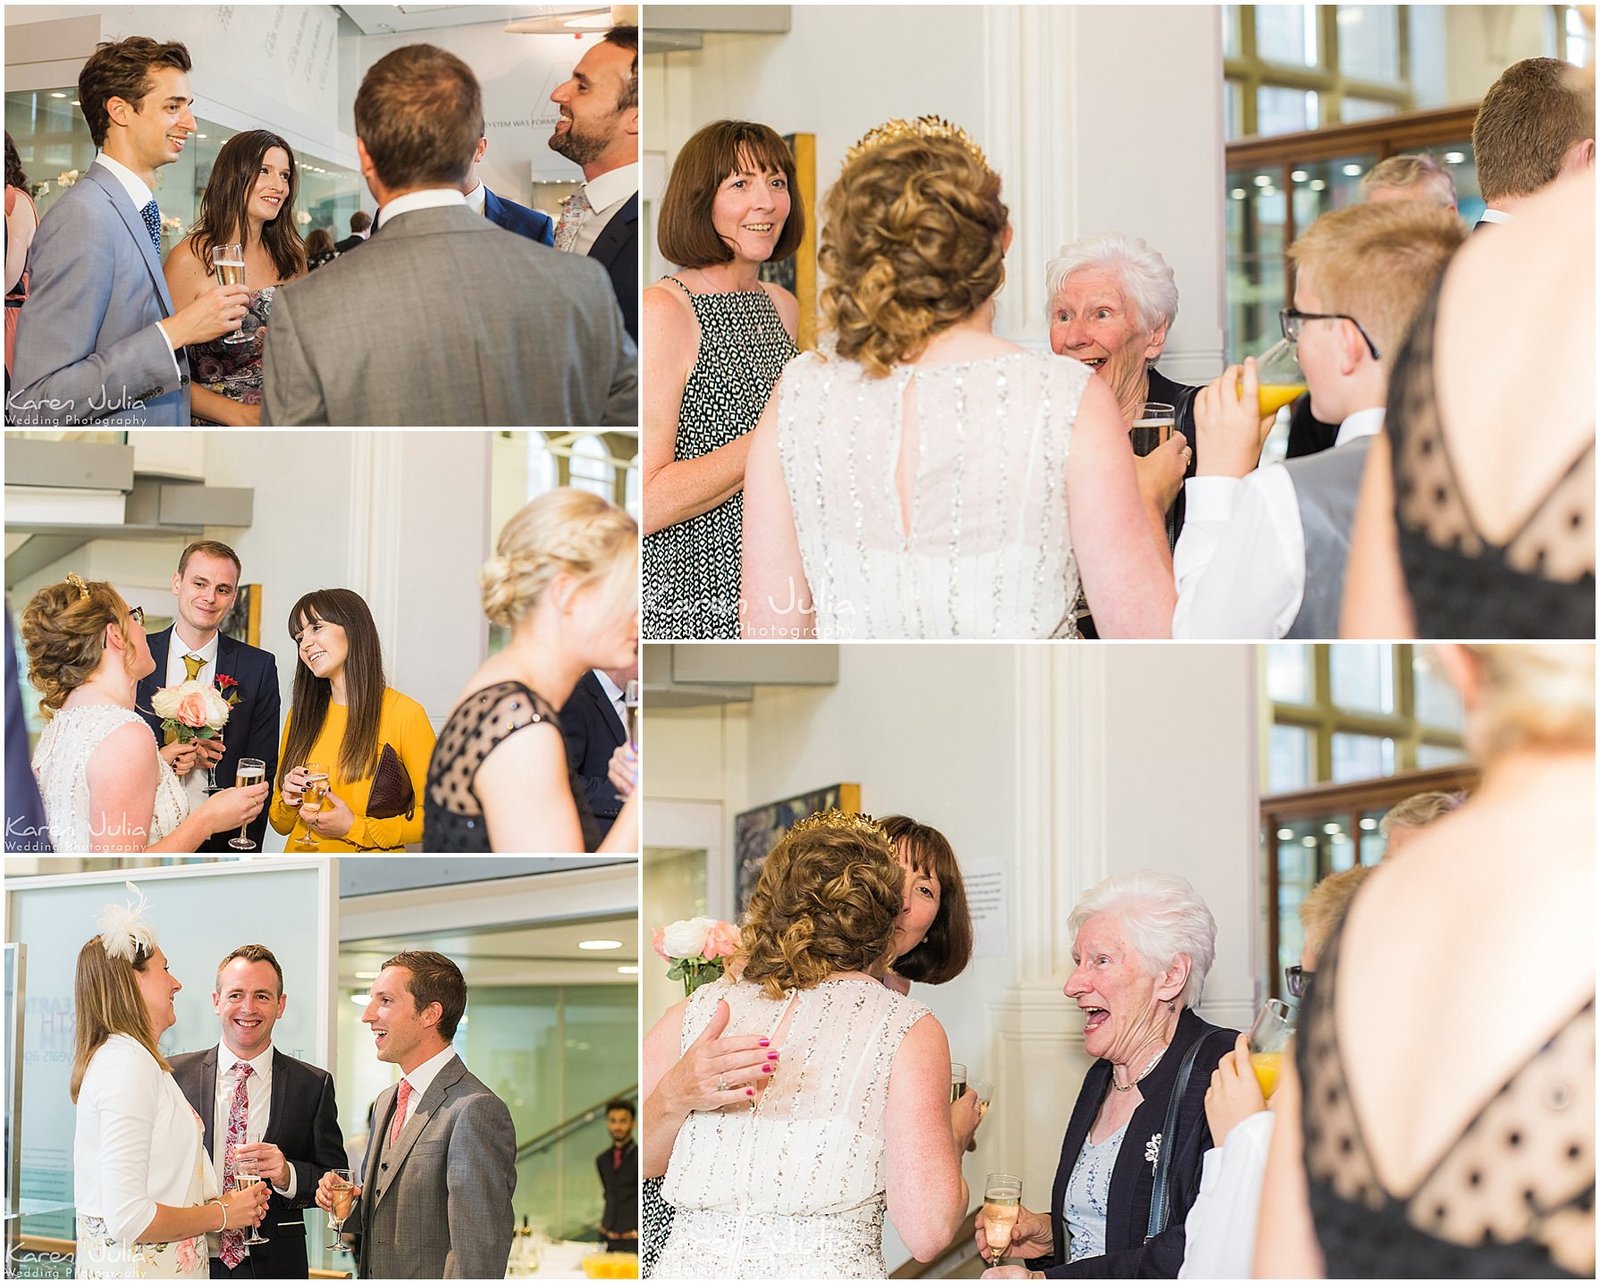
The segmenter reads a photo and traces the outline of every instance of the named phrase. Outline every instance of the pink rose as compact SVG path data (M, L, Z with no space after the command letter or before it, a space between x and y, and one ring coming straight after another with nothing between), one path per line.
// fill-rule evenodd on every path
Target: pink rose
M180 722L189 727L198 729L206 726L208 714L207 702L203 694L198 692L190 692L180 700L175 715Z
M671 962L671 957L665 952L664 943L665 927L657 927L652 931L651 938L652 946L655 951L664 961Z
M714 923L708 932L702 952L706 959L725 959L737 953L741 947L742 937L738 928L726 921L719 921Z

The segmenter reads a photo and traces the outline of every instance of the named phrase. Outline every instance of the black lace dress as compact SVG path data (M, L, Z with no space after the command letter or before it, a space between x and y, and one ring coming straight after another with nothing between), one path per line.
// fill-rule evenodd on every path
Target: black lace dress
M423 851L429 853L486 853L494 850L475 785L478 769L491 753L509 737L537 723L549 722L560 735L558 712L545 700L521 682L509 681L488 686L466 698L454 711L438 739L428 772ZM599 842L599 832L583 791L569 770L569 780L583 832L585 851L593 851Z
M1304 1152L1310 1208L1330 1278L1460 1278L1593 1277L1595 1264L1594 1216L1595 1032L1593 997L1490 1099L1411 1194L1401 1196L1384 1189L1365 1146L1335 1039L1334 1004L1337 942L1320 962L1316 983L1302 1007L1296 1064L1301 1079ZM1485 1015L1485 1036L1492 1038L1493 1013Z
M1595 637L1595 455L1592 441L1506 543L1493 543L1479 532L1453 471L1447 437L1439 421L1434 368L1434 339L1440 290L1436 286L1397 357L1391 378L1386 428L1391 444L1400 558L1420 638L1467 639L1557 638L1590 640ZM1522 425L1527 450L1539 449L1538 425Z

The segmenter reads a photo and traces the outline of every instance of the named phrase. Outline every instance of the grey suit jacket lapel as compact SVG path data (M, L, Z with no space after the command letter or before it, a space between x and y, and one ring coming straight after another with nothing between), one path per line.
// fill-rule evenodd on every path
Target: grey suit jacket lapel
M114 208L140 247L141 253L165 311L170 317L175 311L160 262L140 212L134 209L126 190L105 167L94 163L85 174L85 179L92 180L107 193Z
M467 1072L458 1055L445 1063L433 1079L388 1155L389 1176L378 1202L392 1192L399 1180L400 1171L413 1146L426 1128L433 1114L443 1102L447 1093Z

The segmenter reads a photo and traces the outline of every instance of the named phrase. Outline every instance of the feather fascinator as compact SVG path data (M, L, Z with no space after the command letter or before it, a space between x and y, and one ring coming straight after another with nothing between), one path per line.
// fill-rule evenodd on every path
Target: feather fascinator
M148 900L131 881L124 884L135 898L134 902L108 904L101 909L97 917L96 924L103 947L109 957L119 959L133 967L141 955L149 957L158 946L153 927L144 918Z

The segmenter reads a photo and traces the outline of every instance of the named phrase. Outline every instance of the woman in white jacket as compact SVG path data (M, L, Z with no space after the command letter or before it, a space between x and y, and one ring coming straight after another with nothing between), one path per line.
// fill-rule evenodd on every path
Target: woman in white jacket
M105 907L97 921L101 931L80 950L75 981L76 1048L70 1092L77 1109L74 1154L77 1219L76 1278L209 1278L208 1232L249 1229L262 1219L269 1192L264 1182L222 1194L203 1142L203 1124L182 1094L157 1046L158 1037L176 1022L173 1000L181 985L167 970L167 961L143 915L144 899L132 886L138 902Z

